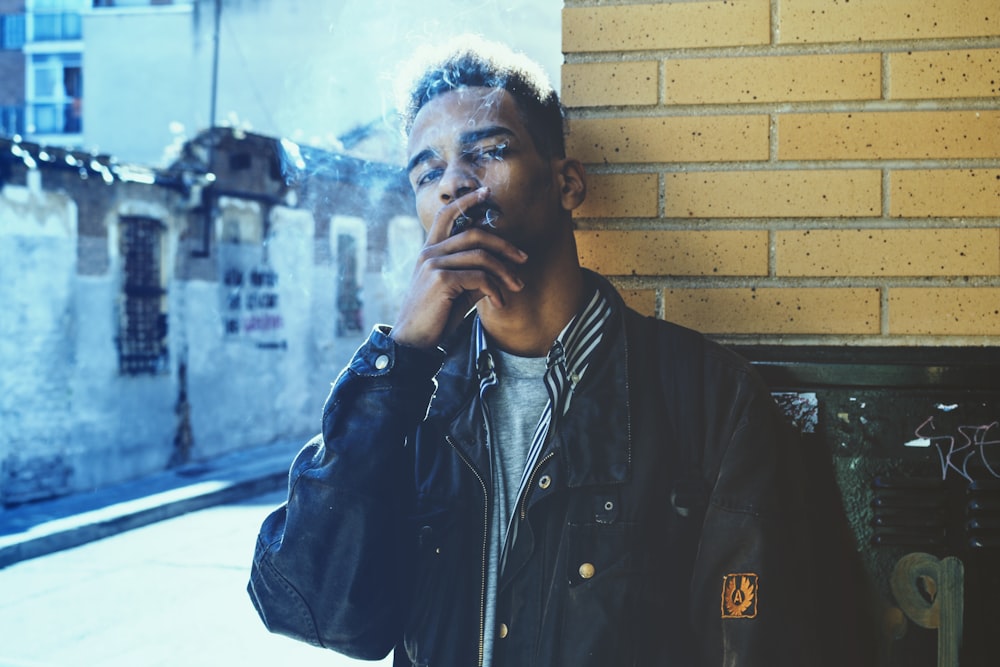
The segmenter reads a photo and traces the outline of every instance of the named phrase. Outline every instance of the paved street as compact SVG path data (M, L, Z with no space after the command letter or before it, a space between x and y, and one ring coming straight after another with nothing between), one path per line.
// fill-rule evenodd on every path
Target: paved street
M151 525L65 551L18 563L0 570L0 667L216 667L270 665L339 667L392 664L390 659L377 663L355 661L266 632L251 605L245 589L256 532L263 517L283 499L283 492L264 495L244 502L210 508Z

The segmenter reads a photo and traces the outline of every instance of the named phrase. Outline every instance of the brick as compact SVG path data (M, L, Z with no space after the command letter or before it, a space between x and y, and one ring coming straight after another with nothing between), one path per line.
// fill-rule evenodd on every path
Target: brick
M862 100L880 99L881 95L881 57L877 54L843 54L833 55L688 59L668 60L665 64L665 92L667 104L713 104L796 101Z
M656 290L624 290L620 289L618 290L626 305L644 315L655 316L656 312Z
M605 275L655 275L691 276L696 275L763 276L768 274L768 236L766 231L577 231L578 254L583 265Z
M776 231L776 275L781 276L943 276L1000 275L1000 229L907 229L901 230L857 229L851 230Z
M652 105L658 102L659 65L656 61L639 62L568 64L563 66L561 78L562 92L562 102L569 107L581 107L611 105Z
M797 114L778 115L778 156L780 160L824 159L931 159L988 158L1000 156L1000 111L962 111L872 112Z
M672 217L861 217L881 214L881 172L877 170L788 170L790 171L676 173L667 175L666 183L665 216Z
M706 333L719 334L878 334L880 330L880 290L873 288L722 288L718 289L668 289L664 295L664 318Z
M889 214L894 217L1000 217L1000 169L981 169L955 170L939 169L935 170L906 170L890 172L889 180L890 198Z
M567 149L569 153L587 163L620 163L701 162L744 160L766 160L769 155L769 118L764 115L749 116L664 117L603 119L575 119L571 122Z
M658 217L659 181L657 174L595 174L588 176L588 190L586 200L574 213L576 217L613 218L630 217Z
M994 0L878 0L847 2L831 2L827 0L782 0L779 9L780 32L778 43L818 43L982 37L995 36L1000 25L1000 5Z
M769 44L770 40L770 0L743 0L739 2L726 2L717 0L674 3L640 4L612 6L564 8L562 16L562 43L564 53L692 48Z
M888 295L889 334L934 335L1000 335L1000 287L963 288L890 288Z
M1000 49L974 49L970 50L893 53L889 55L888 99L972 98L995 98L1000 96Z

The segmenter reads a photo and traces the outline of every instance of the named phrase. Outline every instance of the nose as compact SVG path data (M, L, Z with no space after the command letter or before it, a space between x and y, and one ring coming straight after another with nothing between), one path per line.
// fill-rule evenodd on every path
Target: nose
M479 180L470 168L461 162L449 164L438 183L440 199L445 203L449 202L480 187Z

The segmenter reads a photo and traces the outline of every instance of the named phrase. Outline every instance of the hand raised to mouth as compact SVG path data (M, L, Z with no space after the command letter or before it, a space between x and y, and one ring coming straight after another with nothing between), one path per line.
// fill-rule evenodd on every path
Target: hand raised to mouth
M477 224L483 227L496 228L495 221L499 218L500 214L498 209L494 203L490 202L475 206L456 217L452 226L450 235L454 236Z
M419 348L431 348L440 344L458 325L467 312L482 298L489 298L496 307L504 307L506 292L519 292L524 286L514 269L527 260L527 255L508 241L488 230L500 216L499 209L489 201L489 188L482 187L457 198L442 207L431 226L424 246L418 258L413 277L390 337L398 343Z

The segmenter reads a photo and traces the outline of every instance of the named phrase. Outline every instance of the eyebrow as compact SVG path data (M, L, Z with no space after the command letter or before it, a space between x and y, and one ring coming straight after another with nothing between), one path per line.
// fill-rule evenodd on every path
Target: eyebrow
M474 129L461 134L459 138L460 145L465 146L474 144L485 139L503 135L508 135L513 136L514 132L506 127L497 125ZM407 162L406 173L409 173L421 163L438 156L438 152L429 148L420 151Z
M418 165L435 157L438 155L436 151L428 148L421 151L408 161L406 169L406 173L412 172Z
M486 139L501 135L509 135L513 136L513 131L508 128L503 126L495 125L471 130L460 135L460 145L466 145L473 144Z

